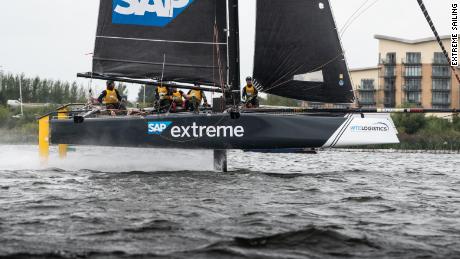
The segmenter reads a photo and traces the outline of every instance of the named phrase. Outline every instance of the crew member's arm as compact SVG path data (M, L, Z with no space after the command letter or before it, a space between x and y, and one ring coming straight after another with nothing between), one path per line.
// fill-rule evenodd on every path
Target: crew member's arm
M255 87L254 85L254 93L255 97L258 97L258 91Z
M104 90L98 98L99 99L97 99L99 103L103 103L103 99L106 97L107 93L105 90Z
M247 96L246 87L243 87L243 89L242 96L244 100Z

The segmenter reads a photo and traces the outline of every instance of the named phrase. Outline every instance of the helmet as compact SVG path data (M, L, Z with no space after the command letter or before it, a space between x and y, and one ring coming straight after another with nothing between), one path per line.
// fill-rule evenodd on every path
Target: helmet
M114 81L112 80L107 80L106 83L107 87L108 86L114 85Z
M246 81L252 81L252 77L248 76L246 79Z

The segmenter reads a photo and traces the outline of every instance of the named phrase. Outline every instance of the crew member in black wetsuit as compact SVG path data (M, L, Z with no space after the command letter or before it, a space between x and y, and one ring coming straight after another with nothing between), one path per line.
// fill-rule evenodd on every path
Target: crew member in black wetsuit
M98 98L98 102L101 103L105 104L107 109L110 110L126 110L126 108L122 103L122 97L118 91L119 90L115 89L115 82L110 80L106 82L106 90L104 90Z

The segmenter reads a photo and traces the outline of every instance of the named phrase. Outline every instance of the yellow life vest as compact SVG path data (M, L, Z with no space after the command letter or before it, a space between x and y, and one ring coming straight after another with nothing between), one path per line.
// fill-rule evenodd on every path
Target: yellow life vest
M250 97L256 96L255 95L256 91L253 85L252 86L246 85L245 87L247 96Z
M190 99L191 97L195 97L200 103L202 99L202 91L200 90L191 90L190 94L189 95Z
M160 87L160 85L157 89L159 97L161 98L159 99L166 99L168 98L168 94L169 92L167 87Z
M115 104L119 103L119 100L115 88L114 90L110 90L106 89L106 95L103 101L105 105L106 104Z
M180 91L176 91L172 93L173 100L178 103L182 103L183 102L182 95Z

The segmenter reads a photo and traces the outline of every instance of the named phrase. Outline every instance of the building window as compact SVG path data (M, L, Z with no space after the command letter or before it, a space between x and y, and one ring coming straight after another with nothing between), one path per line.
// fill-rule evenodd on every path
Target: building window
M450 79L433 79L432 82L432 90L445 91L450 91L451 87L451 83Z
M394 91L395 89L395 79L393 78L388 78L390 79L385 79L384 82L384 90L389 91Z
M374 84L375 80L373 79L362 79L360 88L359 97L360 97L359 102L362 105L371 105L371 106L375 105L375 86Z
M362 79L361 82L361 88L364 90L374 90L375 88L374 83L374 79Z
M435 77L450 77L451 73L451 68L448 66L433 66L432 69L432 76Z
M421 77L422 75L422 67L420 66L406 66L405 71L405 76L408 77Z
M395 91L396 86L394 78L386 78L384 81L384 106L387 107L391 107L389 108L395 107L396 101L395 103L396 98Z
M436 64L443 64L447 65L449 64L447 59L443 52L435 52L434 55L433 63Z
M406 101L407 103L418 104L416 105L421 104L421 92L406 92Z
M432 102L433 106L450 106L450 93L448 92L433 92L432 98Z
M396 53L388 53L386 54L386 58L387 59L383 60L383 64L390 65L395 65L396 63Z
M396 77L396 67L394 66L389 66L385 67L384 77L385 76L386 77Z
M412 79L405 79L405 90L408 91L420 91L422 90L421 83L421 79L414 79L410 78Z
M408 103L420 104L421 102L421 94L422 88L421 79L408 78L410 79L405 79L405 85L404 87L406 100L404 100Z
M421 53L419 52L410 52L406 53L406 64L421 64Z

